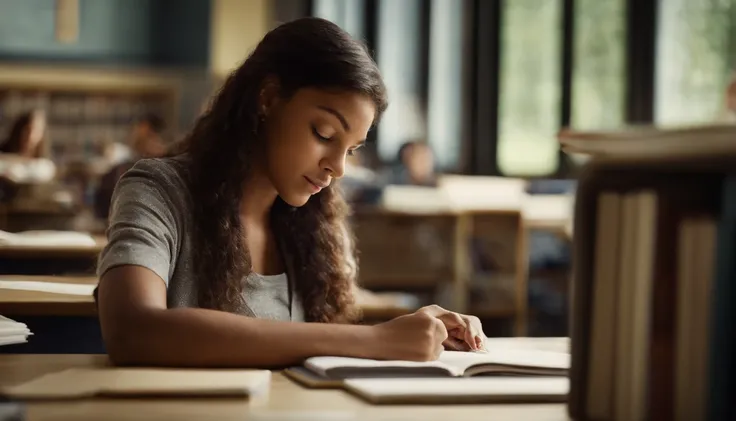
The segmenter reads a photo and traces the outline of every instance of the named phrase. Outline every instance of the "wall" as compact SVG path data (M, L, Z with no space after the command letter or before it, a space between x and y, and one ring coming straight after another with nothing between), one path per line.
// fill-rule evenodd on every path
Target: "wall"
M226 75L242 62L272 25L272 0L80 0L80 30L78 43L67 45L56 42L54 32L55 0L0 0L0 84L23 83L71 84L76 86L99 85L153 84L164 83L176 85L180 95L178 124L183 132L190 127L204 103Z
M244 61L246 57L270 28L271 14L271 1L265 0L213 0L211 17L210 68L214 76L219 79L223 78Z
M209 64L212 1L208 0L153 0L150 21L152 37L151 43L152 49L152 60L155 64L206 68Z
M3 0L0 4L0 61L11 62L55 62L78 63L190 66L206 68L209 60L210 0L80 0L79 38L76 43L67 44L59 43L55 38L55 0Z

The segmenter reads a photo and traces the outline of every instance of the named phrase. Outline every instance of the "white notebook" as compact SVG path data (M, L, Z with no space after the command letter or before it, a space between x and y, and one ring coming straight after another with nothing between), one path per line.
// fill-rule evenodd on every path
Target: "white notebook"
M451 378L442 378L420 379L415 378L389 379L349 379L344 382L344 387L349 391L374 404L446 404L519 403L565 402L569 391L569 379L564 377L476 377L459 379Z
M570 357L569 353L524 349L502 348L496 349L492 348L487 352L468 352L444 351L436 361L424 362L400 361L388 361L340 357L309 357L304 364L305 368L322 377L335 379L377 377L468 377L490 375L566 376L570 365Z

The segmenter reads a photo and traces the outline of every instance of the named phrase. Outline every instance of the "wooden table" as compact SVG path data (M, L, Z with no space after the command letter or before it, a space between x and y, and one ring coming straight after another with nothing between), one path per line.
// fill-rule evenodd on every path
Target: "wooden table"
M94 300L91 295L71 295L39 291L33 291L10 289L4 289L0 286L0 314L8 316L97 316ZM0 275L0 279L7 280L46 282L53 282L75 284L94 285L98 282L96 277L67 277L45 276Z
M33 334L27 343L0 347L0 353L97 353L105 351L95 305L93 295L71 295L37 291L31 291L0 288L0 314L27 324ZM98 281L95 277L68 277L0 275L0 279L45 282L58 282L93 285Z
M58 275L72 273L86 273L93 274L96 263L97 257L108 242L104 236L94 236L95 244L91 246L26 246L0 245L0 274L48 275L53 274Z
M568 420L565 404L507 405L401 405L379 406L371 405L341 390L310 390L293 383L278 372L274 372L270 392L266 396L250 401L238 399L93 399L65 402L28 403L26 407L26 420L138 420L142 419L211 420L412 420L433 421L464 420L524 421L529 420L561 421ZM0 355L0 387L21 383L43 374L68 368L108 364L105 355Z

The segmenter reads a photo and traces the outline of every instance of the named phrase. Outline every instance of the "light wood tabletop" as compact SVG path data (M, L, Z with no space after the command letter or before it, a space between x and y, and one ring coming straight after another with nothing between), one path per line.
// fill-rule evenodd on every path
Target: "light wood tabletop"
M274 372L269 393L250 401L242 399L90 399L76 401L28 403L25 409L27 421L42 420L107 420L174 419L183 421L208 419L227 420L418 420L424 421L471 420L518 421L532 420L561 421L569 419L564 404L530 404L520 405L502 404L480 405L372 405L342 390L321 390L307 389L294 383L278 372ZM48 355L0 355L0 387L22 383L40 375L73 367L97 366L108 364L106 355Z
M0 314L8 316L97 316L93 295L76 295L51 292L3 288L0 284ZM97 277L71 277L0 275L0 281L19 281L42 282L93 285L97 283Z
M32 246L26 245L20 245L0 244L0 258L31 259L42 259L57 258L62 259L66 258L71 259L94 259L100 253L107 243L107 239L103 236L92 236L96 243L93 245L70 245L66 246L62 245L36 245Z

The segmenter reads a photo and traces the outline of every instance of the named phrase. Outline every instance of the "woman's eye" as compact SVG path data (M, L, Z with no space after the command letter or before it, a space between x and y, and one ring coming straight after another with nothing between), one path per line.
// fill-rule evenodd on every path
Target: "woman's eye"
M357 152L357 150L353 149L352 150L348 150L347 153L348 156L354 156Z
M315 137L322 141L328 141L331 139L329 138L324 136L315 128L317 127L312 126L312 131Z

